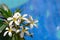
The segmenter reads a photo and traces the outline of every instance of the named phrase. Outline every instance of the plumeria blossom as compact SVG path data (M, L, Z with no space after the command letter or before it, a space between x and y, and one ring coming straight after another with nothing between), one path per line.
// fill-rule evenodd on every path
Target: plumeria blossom
M19 27L22 28L20 35L21 39L22 38L24 37L24 33L25 33L30 36L29 32L28 31L29 28L27 27L24 28L23 26Z
M16 25L19 25L20 21L18 18L19 18L19 15L17 15L21 13L18 12L16 13L15 13L13 17L6 18L8 19L6 20L10 21L9 25L12 25L13 21Z
M29 19L25 18L27 15L28 14L25 14L23 16L19 13L18 15L20 20L24 20L27 21Z
M15 31L15 29L11 27L8 28L7 26L6 31L3 36L6 36L8 32L8 34L11 38L12 36L12 31Z
M2 7L0 7L1 10L0 11L3 11L1 13L2 14L3 18L1 18L1 20L3 22L2 24L3 24L2 27L0 29L3 29L0 31L2 33L2 32L5 29L5 31L4 33L3 36L8 37L6 35L7 35L11 37L11 40L15 40L16 39L17 40L18 39L18 40L21 40L19 39L19 36L20 38L24 38L25 34L27 34L28 36L32 36L33 34L29 33L29 31L28 30L34 27L33 26L37 27L37 22L38 22L38 20L33 20L32 16L29 16L29 19L27 14L21 15L21 13L17 11L20 11L19 9L15 11L15 12L13 16L12 15L10 15L10 13L12 14L8 8L8 7L4 5L2 5ZM7 12L7 14L4 13ZM8 16L7 14L9 14ZM7 28L6 26L8 26ZM2 9L4 9L2 10ZM10 16L12 16L10 17ZM9 17L7 18L7 17ZM6 20L6 19L8 19ZM28 27L28 26L30 26ZM10 13L9 13L10 12ZM3 19L3 20L2 20ZM17 39L16 38L17 38ZM24 40L24 39L23 39Z
M35 24L39 21L37 20L33 20L32 16L30 16L29 20L26 22L30 23L30 27L33 28L33 26L37 27L37 24Z

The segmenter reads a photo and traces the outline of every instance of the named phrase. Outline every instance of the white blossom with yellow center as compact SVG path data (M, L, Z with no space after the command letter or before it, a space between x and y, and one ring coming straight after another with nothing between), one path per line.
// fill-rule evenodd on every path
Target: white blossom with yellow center
M22 20L28 21L27 17L26 19L27 14L21 15L22 14L17 14L19 15L19 19Z
M6 36L8 32L8 34L11 38L12 36L12 31L16 31L14 28L10 27L8 28L7 26L6 31L6 33L5 31L3 36Z
M19 14L21 13L17 12L16 12L13 17L6 18L8 19L6 20L10 21L9 25L12 25L13 21L16 25L19 25L20 21L18 18L19 18Z
M30 16L29 20L26 22L30 23L30 28L33 28L33 26L37 27L37 24L35 24L39 21L37 20L33 20L32 16Z
M22 28L20 35L21 39L22 38L24 37L24 33L27 33L25 34L30 35L28 31L29 28L27 27L23 28L23 26L19 26Z

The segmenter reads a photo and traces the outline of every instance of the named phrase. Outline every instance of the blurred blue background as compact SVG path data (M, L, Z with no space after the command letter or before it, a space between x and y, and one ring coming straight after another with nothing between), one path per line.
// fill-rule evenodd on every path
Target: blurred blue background
M38 28L35 28L35 27L29 31L33 33L33 38L29 37L30 36L25 36L25 39L28 40L60 40L60 0L0 0L0 4L5 3L7 6L8 4L8 7L12 10L10 11L14 12L16 8L20 8L22 11L23 9L22 14L25 14L26 13L33 16L33 18L39 20L38 24Z

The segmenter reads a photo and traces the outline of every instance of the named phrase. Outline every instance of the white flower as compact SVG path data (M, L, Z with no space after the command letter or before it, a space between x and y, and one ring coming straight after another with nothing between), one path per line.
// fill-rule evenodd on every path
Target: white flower
M11 27L8 28L7 26L6 31L6 33L5 31L3 36L6 36L8 32L8 34L11 38L12 36L12 31L15 31L15 29Z
M12 25L13 21L16 25L19 25L20 21L18 18L19 18L19 14L21 13L18 12L16 13L15 13L13 17L6 18L8 19L6 20L10 21L9 25Z
M6 31L3 36L6 36L7 32L10 37L12 36L12 32L15 31L16 31L16 29L11 27L14 25L10 25L10 26L6 28Z
M22 20L20 19L27 21L29 19L25 18L27 15L28 14L25 14L22 16L20 13L19 16L20 14L19 19Z
M30 16L29 20L26 22L30 23L30 28L33 28L33 26L37 27L37 24L35 24L39 21L37 20L33 20L32 16Z
M25 34L30 35L28 31L29 28L25 27L24 29L23 26L21 26L22 30L21 29L20 37L23 38L24 37L24 33L27 33Z

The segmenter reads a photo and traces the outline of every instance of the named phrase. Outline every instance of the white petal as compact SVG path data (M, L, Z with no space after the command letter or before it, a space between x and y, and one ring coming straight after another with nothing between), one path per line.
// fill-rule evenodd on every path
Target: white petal
M13 23L13 22L12 20L9 24L10 27Z
M13 17L16 18L17 18L22 15L18 12L16 12Z
M28 19L26 18L24 18L22 19L28 21Z
M14 22L16 23L14 24L19 25L19 22L17 21Z
M34 23L37 23L38 21L39 20L35 20Z
M16 32L17 33L21 32L20 31L19 28Z
M8 34L11 38L12 34L10 31Z
M27 30L30 28L26 27L24 28Z
M6 31L3 36L7 36L5 35L9 32L7 31Z
M33 24L30 24L30 28L33 28Z
M24 32L28 35L30 35L28 31L26 31Z
M26 18L23 18L23 21L24 19L27 23L31 23L29 22L31 21Z
M16 12L15 15L20 16L22 15L18 12Z
M12 28L12 31L16 31L16 29L14 28Z
M24 32L21 32L20 35L21 38L25 37L24 36Z
M27 15L28 14L24 14L23 17L26 17Z
M13 19L14 18L10 17L6 19L9 21Z
M15 25L9 25L10 29L11 28Z
M22 21L18 19L17 21L20 23Z
M8 26L6 29L7 30L9 30Z
M32 15L31 17L30 15L30 20L34 21L33 20Z
M21 26L19 27L23 29L23 26Z
M26 20L27 24L28 23L32 22L30 20Z
M33 25L37 28L38 27L37 24L35 24Z

